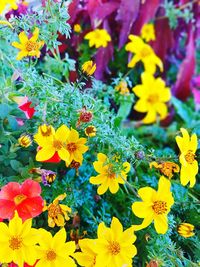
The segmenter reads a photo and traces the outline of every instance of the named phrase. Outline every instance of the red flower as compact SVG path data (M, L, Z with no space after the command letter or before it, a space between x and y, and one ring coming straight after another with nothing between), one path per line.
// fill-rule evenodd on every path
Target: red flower
M10 182L6 185L1 188L0 195L0 218L7 219L11 219L14 215L15 209L18 213L19 217L21 217L23 221L27 219L32 218L37 216L42 212L43 208L44 202L41 196L40 197L41 192L41 188L38 182L28 179L27 179L20 185L19 183L15 182Z
M21 97L16 96L12 98L14 99L13 100L18 104L18 108L24 112L27 118L27 119L31 119L33 116L35 112L35 108L33 107L31 107L32 102L30 101L28 101L28 97L27 96Z
M18 265L14 263L9 263L8 267L18 267ZM32 266L31 266L26 263L24 263L24 267L35 267L37 263L37 260L36 263Z

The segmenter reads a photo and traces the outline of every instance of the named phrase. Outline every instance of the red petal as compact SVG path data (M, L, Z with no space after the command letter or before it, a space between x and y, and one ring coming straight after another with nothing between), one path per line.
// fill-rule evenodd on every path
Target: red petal
M57 152L53 155L54 156L49 159L43 162L57 163L59 163L61 160Z
M30 179L26 179L28 180L25 180L21 186L21 194L23 194L27 196L29 198L39 196L41 193L41 188L39 183Z
M33 102L28 102L18 107L23 111L24 111L25 114L28 119L32 118L32 116L33 116L35 111L34 107L30 107L30 106L32 103Z
M14 202L15 201L0 199L0 218L7 219L11 219L13 217L16 206Z
M21 192L21 185L19 183L13 182L9 182L9 183L1 188L0 195L0 199L4 199L13 200L15 196L20 194Z
M22 219L24 221L31 218L35 217L42 213L44 204L42 197L36 197L32 198L29 198L25 199L22 203L17 206L17 210L19 215Z

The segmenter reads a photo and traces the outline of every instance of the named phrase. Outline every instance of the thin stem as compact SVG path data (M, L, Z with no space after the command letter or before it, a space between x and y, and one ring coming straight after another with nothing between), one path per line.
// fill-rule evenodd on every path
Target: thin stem
M64 83L58 79L46 73L43 73L44 76L51 78L57 82L64 86Z

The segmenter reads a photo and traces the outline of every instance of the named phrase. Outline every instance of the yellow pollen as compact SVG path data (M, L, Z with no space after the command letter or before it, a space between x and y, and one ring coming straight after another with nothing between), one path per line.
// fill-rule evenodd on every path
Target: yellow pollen
M13 250L17 250L21 248L22 246L22 238L18 236L12 236L9 241L9 247Z
M62 142L58 140L55 139L53 142L53 145L56 150L60 150L63 146L62 147Z
M144 47L141 51L140 54L142 58L144 58L150 55L151 55L151 51L148 47Z
M52 203L48 209L48 216L52 218L54 218L58 216L60 214L62 214L62 211L59 205L53 204Z
M28 40L26 44L26 50L29 52L34 51L39 49L39 44L36 42L35 42Z
M152 207L152 208L157 215L160 215L166 213L167 209L167 203L164 201L155 201Z
M75 143L71 143L67 144L67 149L69 152L73 152L77 150L77 147Z
M54 261L55 260L57 255L56 254L53 250L49 250L46 254L47 260L50 261Z
M16 205L18 205L22 202L28 197L23 194L20 194L18 195L15 197L14 196L14 201Z
M114 241L110 242L109 243L108 248L109 252L113 255L116 255L120 253L120 244L118 242Z
M150 94L147 100L149 103L153 104L158 102L159 98L160 97L156 94L152 94L151 96Z
M189 150L185 156L185 160L190 164L192 164L195 159L195 154L191 152L193 151Z

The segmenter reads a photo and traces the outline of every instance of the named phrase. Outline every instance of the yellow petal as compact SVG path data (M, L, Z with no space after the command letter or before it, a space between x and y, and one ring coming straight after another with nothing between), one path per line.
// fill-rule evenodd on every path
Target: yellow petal
M148 111L148 104L146 100L147 99L139 99L134 106L134 109L139 112L142 112L143 113Z
M150 109L149 110L147 114L143 120L142 119L143 123L148 124L152 123L156 121L156 111L152 108Z
M194 133L191 137L191 140L189 146L191 150L195 153L197 149L198 145L197 135L195 134Z
M20 42L23 44L25 44L28 40L28 38L24 31L22 31L21 33L20 31L19 38Z
M157 215L154 219L154 225L157 233L161 234L165 234L166 233L168 229L168 225L167 216L165 215Z
M111 225L111 229L114 235L115 240L116 239L120 238L120 236L121 236L123 232L123 228L122 225L118 219L119 218L113 217L112 220Z
M117 192L119 189L119 185L116 179L112 179L110 182L109 189L112 194L118 193Z
M62 146L62 148L58 150L58 154L61 159L67 162L69 161L70 155L68 151L64 148Z
M151 206L146 204L142 202L134 202L132 205L132 210L135 215L140 218L145 218L148 214L152 212L152 210Z
M37 41L39 34L39 28L36 27L33 33L33 35L30 39L30 41L34 41L33 42Z
M37 153L36 157L36 161L44 161L49 159L54 155L56 151L54 147L52 146L46 146L48 147L44 147L40 149Z
M153 188L149 187L144 187L140 189L139 188L138 193L139 195L143 201L151 203L152 202L153 202L154 197L157 193Z
M66 141L69 136L70 131L68 127L64 125L63 125L61 126L57 129L57 130L55 134L56 139L62 142L62 143L66 142Z

